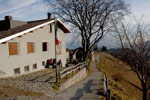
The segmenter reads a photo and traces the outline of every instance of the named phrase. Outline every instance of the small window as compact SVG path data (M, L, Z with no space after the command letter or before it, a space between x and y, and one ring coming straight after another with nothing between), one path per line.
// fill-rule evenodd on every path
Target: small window
M37 69L37 64L33 64L33 69Z
M24 67L24 71L27 72L29 71L29 65Z
M49 27L49 32L53 33L52 32L52 24L50 24Z
M47 51L47 42L43 42L42 47L43 51Z
M45 66L45 61L42 61L42 66Z
M18 55L18 43L16 42L12 43L9 43L9 55Z
M15 68L14 71L15 76L16 75L20 74L20 68Z
M27 42L27 52L30 53L34 53L34 42Z

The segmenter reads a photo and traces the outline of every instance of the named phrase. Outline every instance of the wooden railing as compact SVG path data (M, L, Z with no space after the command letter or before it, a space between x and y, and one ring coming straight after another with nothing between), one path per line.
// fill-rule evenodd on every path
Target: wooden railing
M107 93L107 87L108 89L107 84L107 77L108 76L104 75L104 79L103 86L105 96Z
M72 76L74 72L83 68L87 65L87 64L86 60L85 62L80 63L76 65L65 69L59 72L59 83L61 83L61 79L64 77L68 78L67 77L67 75L72 74Z
M104 80L103 85L104 93L106 96L106 100L111 100L111 91L112 90L108 89L108 82L107 77L108 76L104 75Z

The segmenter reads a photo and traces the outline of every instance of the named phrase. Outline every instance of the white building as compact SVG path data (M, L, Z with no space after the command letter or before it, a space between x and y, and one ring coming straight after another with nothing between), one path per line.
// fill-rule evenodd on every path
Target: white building
M51 14L48 14L48 19L40 20L36 21L24 22L14 20L13 21L11 16L7 16L6 15L5 20L0 21L0 77L5 77L19 75L39 70L44 69L46 61L51 58L55 58L55 28L54 30L55 25L54 24L55 20L51 18ZM66 36L65 38L66 33L70 33L70 32L58 18L56 21L58 24L59 29L58 30L58 39L60 42L58 46L57 44L57 60L61 59L63 67L66 63Z

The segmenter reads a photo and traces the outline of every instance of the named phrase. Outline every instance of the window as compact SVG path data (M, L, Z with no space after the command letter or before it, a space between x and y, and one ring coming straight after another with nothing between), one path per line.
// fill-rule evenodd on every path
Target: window
M47 42L43 42L42 47L43 51L47 51Z
M14 71L15 76L16 75L20 74L20 68L15 68Z
M27 52L30 53L34 53L34 42L27 42Z
M24 71L27 72L29 71L29 65L28 65L24 67Z
M52 24L50 24L49 27L49 32L53 33L52 32Z
M61 54L61 42L59 42L59 43L56 47L56 54L59 55Z
M42 61L42 66L45 66L45 61Z
M9 43L9 55L18 55L18 43L16 42L12 43Z
M33 64L33 69L37 69L37 64L35 64L37 63Z

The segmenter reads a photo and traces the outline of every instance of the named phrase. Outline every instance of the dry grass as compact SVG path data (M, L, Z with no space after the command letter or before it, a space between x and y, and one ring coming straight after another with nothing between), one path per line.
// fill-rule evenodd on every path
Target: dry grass
M92 63L90 63L88 69L88 74L89 76L92 72Z
M27 91L19 89L16 88L11 86L5 85L0 85L0 96L1 98L8 97L21 96L46 96L42 93L36 92Z
M101 58L98 63L98 65L102 72L103 71L108 77L108 81L109 79L108 85L111 90L112 94L112 96L114 99L115 100L141 100L142 96L142 93L140 83L136 75L133 73L128 65L113 57L112 56L105 53L102 53Z
M52 87L55 91L59 91L60 84L56 83L54 83L53 82Z

